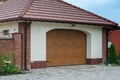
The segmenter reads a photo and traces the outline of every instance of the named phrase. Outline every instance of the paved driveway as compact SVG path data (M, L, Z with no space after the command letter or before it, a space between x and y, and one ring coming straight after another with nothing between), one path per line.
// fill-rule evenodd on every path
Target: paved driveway
M28 73L26 74L14 75L8 76L4 76L0 77L0 80L120 80L120 67L110 66L106 66L94 65L90 66L92 65L78 65L76 66L70 66L56 67L52 67L41 69L36 69L32 70Z

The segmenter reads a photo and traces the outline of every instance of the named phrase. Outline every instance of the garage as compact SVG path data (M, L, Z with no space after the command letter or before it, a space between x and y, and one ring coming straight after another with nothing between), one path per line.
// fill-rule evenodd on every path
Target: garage
M80 31L74 30L57 29L56 29L52 30L48 32L47 33L47 56L46 54L47 58L47 66L55 66L70 65L82 64L86 64L86 34Z

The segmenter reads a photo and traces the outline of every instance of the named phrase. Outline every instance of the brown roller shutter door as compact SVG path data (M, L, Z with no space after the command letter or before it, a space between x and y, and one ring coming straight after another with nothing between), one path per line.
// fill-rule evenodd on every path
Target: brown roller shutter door
M69 65L82 64L86 64L86 34L82 33L84 32L73 30L69 30L55 29L57 30L52 30L47 33L47 55L46 53L47 57L47 66L54 66Z

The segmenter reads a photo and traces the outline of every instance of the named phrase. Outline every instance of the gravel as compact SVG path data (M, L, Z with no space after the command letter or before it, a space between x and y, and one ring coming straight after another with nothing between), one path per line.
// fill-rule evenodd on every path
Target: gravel
M51 67L39 69L34 69L29 72L28 72L25 74L10 75L8 76L0 76L0 80L120 80L120 67L118 66L111 66L95 65L78 65L74 66L69 66L55 67Z

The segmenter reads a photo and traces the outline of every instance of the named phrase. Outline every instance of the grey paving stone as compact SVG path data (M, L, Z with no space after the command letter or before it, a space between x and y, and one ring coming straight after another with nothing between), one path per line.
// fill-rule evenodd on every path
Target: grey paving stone
M8 76L0 76L0 80L120 80L120 67L118 66L119 67L113 66L109 66L93 65L77 65L75 66L68 66L56 67L52 67L40 69L34 69L29 72L25 74L12 75Z

